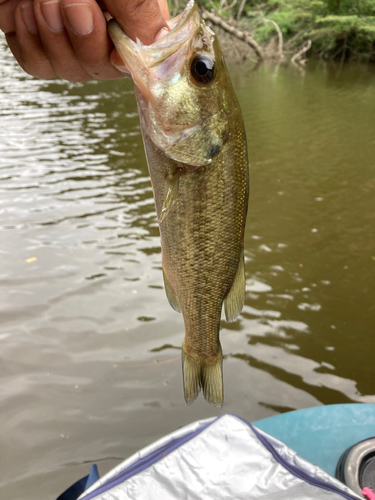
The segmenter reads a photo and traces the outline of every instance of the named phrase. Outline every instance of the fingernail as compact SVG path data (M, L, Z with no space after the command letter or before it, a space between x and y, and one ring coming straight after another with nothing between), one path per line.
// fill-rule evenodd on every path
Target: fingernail
M115 64L112 62L113 66L118 69L118 70L124 74L124 76L131 76L131 75L127 66L123 65L119 65Z
M125 73L123 74L130 77L130 73L128 68L127 67L124 63L117 50L117 49L114 48L111 54L110 59L111 64L117 68L120 72Z
M109 21L109 20L113 18L109 12L108 11L104 11L103 13L105 18L108 23Z
M22 5L20 11L22 19L27 29L30 33L34 35L38 34L38 30L36 21L33 8L33 2L29 2Z
M73 3L65 6L64 9L68 21L73 31L78 35L86 35L92 32L94 23L93 18L93 14L92 9L90 5L86 3Z
M60 0L49 0L40 4L42 13L45 20L47 24L51 31L56 32L64 31L64 27L61 15L60 8Z

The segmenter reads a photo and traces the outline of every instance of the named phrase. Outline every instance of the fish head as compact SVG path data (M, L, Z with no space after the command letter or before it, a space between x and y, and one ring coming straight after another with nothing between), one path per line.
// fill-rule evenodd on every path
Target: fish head
M210 164L226 142L229 134L228 127L228 115L232 110L231 99L235 99L230 80L218 41L214 33L200 17L196 4L190 0L183 13L168 22L170 31L151 45L145 46L139 40L135 42L127 37L115 21L110 21L108 31L120 55L134 80L142 131L148 135L155 146L171 159L194 168Z

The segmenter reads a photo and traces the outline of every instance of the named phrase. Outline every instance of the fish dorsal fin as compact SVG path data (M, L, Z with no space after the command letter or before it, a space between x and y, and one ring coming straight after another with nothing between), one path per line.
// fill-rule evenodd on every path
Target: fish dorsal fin
M245 278L244 259L244 255L242 250L236 274L231 288L224 302L224 306L226 319L227 322L231 322L235 320L241 312L245 301L245 286L246 282Z
M163 275L166 294L170 304L173 309L178 312L181 313L181 307L178 299L170 284L166 273L163 267Z

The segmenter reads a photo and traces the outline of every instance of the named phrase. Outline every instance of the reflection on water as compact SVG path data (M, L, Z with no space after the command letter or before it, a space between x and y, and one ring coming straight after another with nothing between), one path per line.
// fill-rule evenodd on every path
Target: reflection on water
M230 412L254 420L287 410L328 403L375 402L374 374L375 264L375 148L374 125L375 90L374 69L355 66L339 68L311 64L303 76L294 68L232 68L233 79L244 114L251 157L251 196L246 238L247 297L243 313L234 324L222 323L222 342L224 354L225 406L219 411L207 405L201 398L188 408L183 401L180 352L184 328L182 318L170 308L163 289L158 229L131 81L72 84L60 81L42 82L22 74L4 46L0 44L0 220L1 368L0 377L2 473L0 497L28 499L52 498L88 470L87 463L98 462L102 474L131 453L184 424L219 413Z

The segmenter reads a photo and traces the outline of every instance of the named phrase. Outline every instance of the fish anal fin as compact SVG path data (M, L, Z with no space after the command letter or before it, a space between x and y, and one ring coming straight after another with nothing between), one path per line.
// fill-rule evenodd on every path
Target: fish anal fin
M239 262L236 274L231 288L227 296L224 301L224 305L226 320L227 322L231 322L235 320L242 311L245 300L245 288L246 282L245 278L244 257L243 251L242 251Z
M165 289L166 294L169 302L172 308L176 311L180 313L181 313L181 307L178 298L172 288L166 273L163 267L163 274Z
M195 359L187 354L183 346L182 353L183 381L184 385L184 396L187 404L191 405L197 397L201 389L207 402L216 407L221 407L223 404L223 388L222 365L222 355L220 351L215 359L209 362Z

